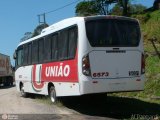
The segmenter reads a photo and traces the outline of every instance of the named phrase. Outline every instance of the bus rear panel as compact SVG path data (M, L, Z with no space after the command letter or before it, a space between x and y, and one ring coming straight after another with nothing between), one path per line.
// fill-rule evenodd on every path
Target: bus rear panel
M144 54L141 35L139 24L137 20L124 17L120 17L102 16L100 17L89 17L85 18L85 26L86 38L84 44L89 45L84 48L84 54L81 54L82 59L81 60L82 74L84 74L80 76L81 81L80 90L81 94L95 93L108 92L134 91L144 90Z

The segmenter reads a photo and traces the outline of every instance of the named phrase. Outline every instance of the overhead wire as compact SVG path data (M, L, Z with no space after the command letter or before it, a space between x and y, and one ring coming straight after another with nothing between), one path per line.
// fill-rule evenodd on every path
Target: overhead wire
M44 14L49 14L57 11L69 6L78 2L78 1L82 1L80 0L76 0L76 1L69 3L63 6L50 11L43 13ZM38 14L41 15L43 14Z

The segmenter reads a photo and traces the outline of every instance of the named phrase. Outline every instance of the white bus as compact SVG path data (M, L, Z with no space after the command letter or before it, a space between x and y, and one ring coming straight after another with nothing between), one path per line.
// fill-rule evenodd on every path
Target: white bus
M16 50L16 66L15 77L17 90L20 91L22 96L26 96L26 93L33 93L37 94L50 95L51 101L55 102L56 98L62 96L77 96L86 94L103 93L115 92L134 91L139 91L144 89L144 77L145 69L143 43L140 30L139 23L136 19L126 17L114 16L91 16L89 17L75 17L63 20L48 27L42 30L41 34L35 37L22 42L18 46Z

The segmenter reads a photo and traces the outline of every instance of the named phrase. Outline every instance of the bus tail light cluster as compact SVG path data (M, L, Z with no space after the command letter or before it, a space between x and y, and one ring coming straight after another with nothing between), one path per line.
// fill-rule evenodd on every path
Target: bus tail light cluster
M145 72L145 58L144 54L142 54L141 63L141 74L144 74Z
M91 76L90 66L89 57L88 55L87 55L83 57L82 62L82 73L87 76Z

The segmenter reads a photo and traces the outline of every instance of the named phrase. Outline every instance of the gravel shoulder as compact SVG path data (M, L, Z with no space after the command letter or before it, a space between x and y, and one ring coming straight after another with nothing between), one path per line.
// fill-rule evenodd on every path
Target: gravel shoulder
M17 92L16 87L5 88L1 86L0 87L0 120L1 120L3 115L9 115L7 116L11 118L10 119L26 120L30 119L37 120L51 119L66 120L88 120L90 119L95 120L99 119L104 120L105 120L108 118L104 117L90 116L82 114L74 110L68 108L64 106L60 107L57 106L53 104L54 105L45 104L37 101L32 98L29 97L27 98L20 97L20 93Z
M0 114L5 114L3 113L12 114L71 114L76 113L70 110L66 110L66 108L60 108L55 105L48 105L38 102L37 102L30 98L26 98L20 97L20 94L16 91L16 87L10 87L12 88L8 88L0 89Z
M30 119L35 120L48 120L52 119L65 120L101 120L128 119L141 119L138 117L146 117L146 114L148 118L152 118L157 117L155 118L160 118L160 106L159 102L157 103L150 101L146 101L134 98L132 98L109 95L105 100L103 96L96 97L99 99L97 99L93 96L70 97L66 97L60 101L62 103L62 107L57 104L48 104L44 102L48 98L42 97L45 100L41 99L42 98L38 96L37 95L38 99L31 96L31 97L26 98L20 97L20 93L18 93L15 86L13 87L5 88L1 86L0 85L0 120L1 120L2 116L1 115L18 115L18 120L26 120Z

